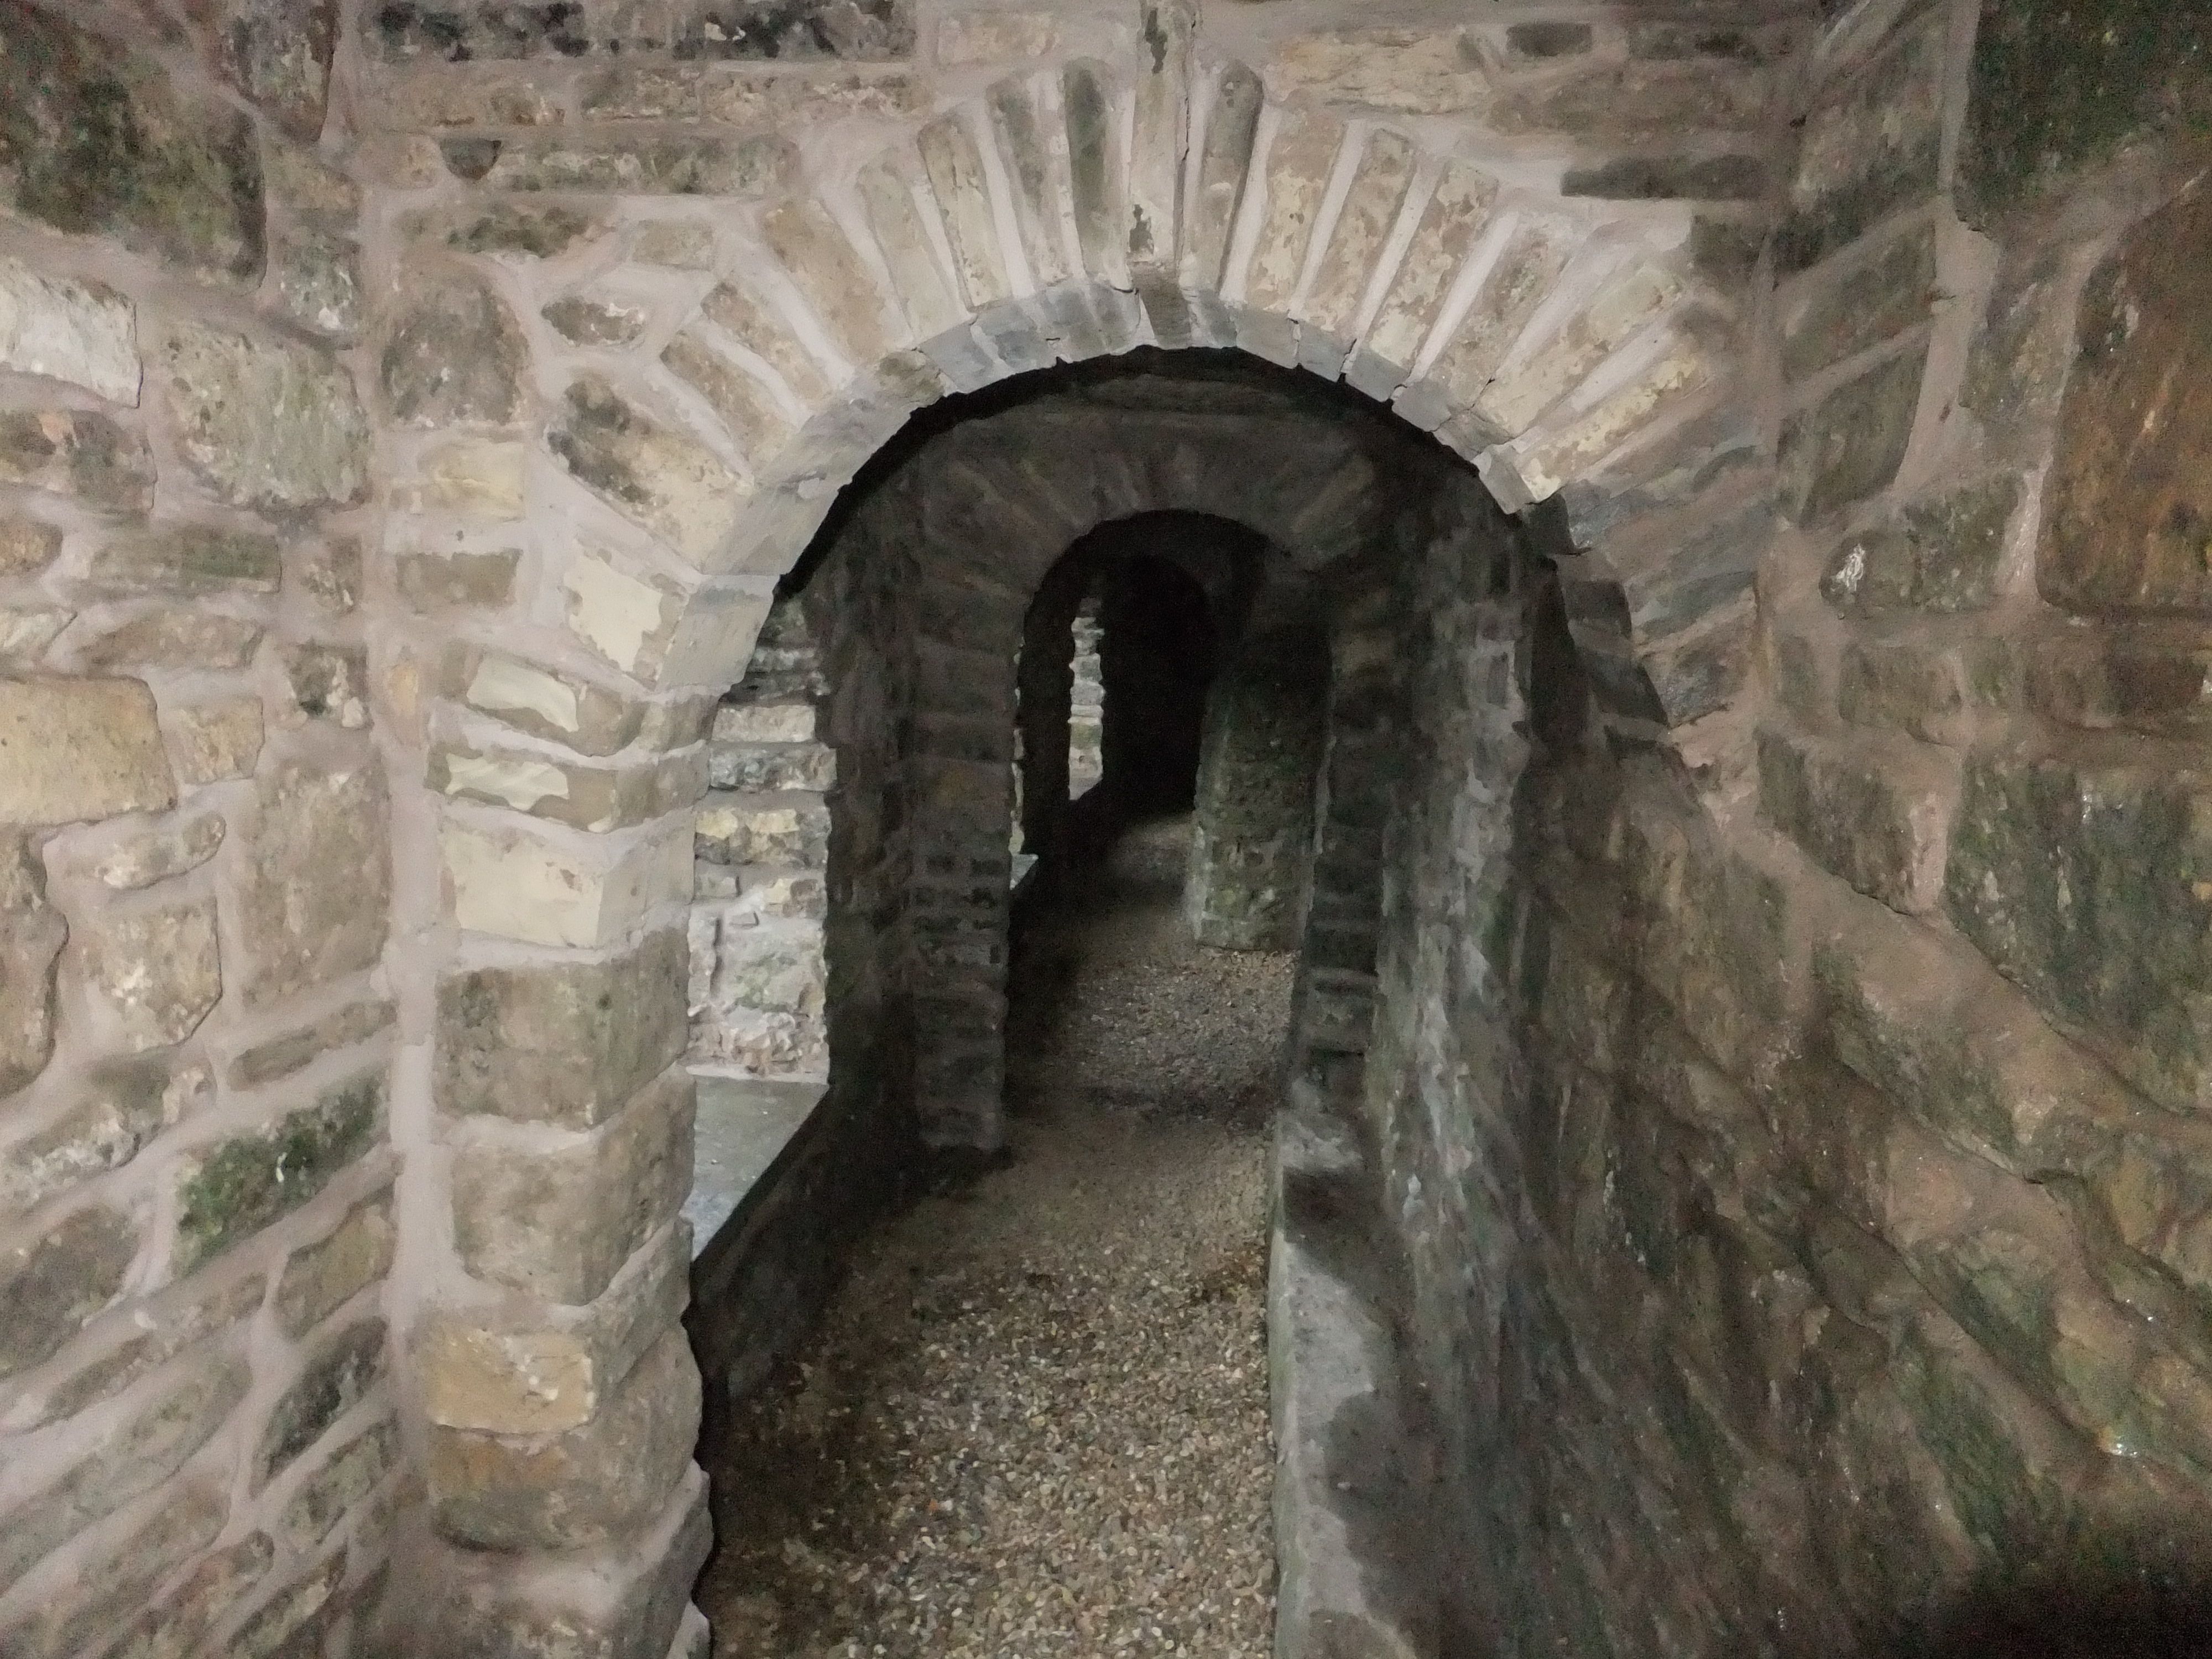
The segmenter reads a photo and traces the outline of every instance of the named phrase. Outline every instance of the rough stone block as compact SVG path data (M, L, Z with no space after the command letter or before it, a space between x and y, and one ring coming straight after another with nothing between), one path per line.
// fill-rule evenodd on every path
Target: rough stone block
M230 1547L203 1559L166 1599L147 1611L131 1625L122 1638L102 1654L101 1659L185 1659L205 1636L253 1594L274 1559L275 1545L266 1533L256 1531Z
M1922 227L1896 239L1871 258L1832 278L1803 285L1783 308L1783 362L1785 379L1797 380L1927 320L1936 291L1937 276L1935 235L1932 227Z
M447 691L471 708L495 717L532 735L550 738L587 756L610 756L638 738L645 706L579 676L493 651L464 647L449 657L445 678Z
M0 362L9 368L64 380L113 401L134 405L138 400L142 368L137 341L135 308L125 297L100 283L40 275L16 258L0 259Z
M170 746L178 775L188 785L198 786L250 775L254 770L264 738L264 712L258 699L243 696L173 710L167 720Z
M384 1081L380 1073L362 1075L325 1091L313 1104L283 1117L266 1128L248 1131L198 1146L182 1160L178 1176L176 1268L185 1273L310 1201L341 1171L375 1145L384 1124Z
M2201 320L2212 300L2212 211L2198 191L2182 198L2136 228L2095 273L2081 301L2074 364L2069 375L2037 571L2042 592L2054 603L2079 611L2203 609L2212 605L2212 491L2200 459L2212 437L2212 395L2195 375L2174 374L2174 365L2196 349Z
M257 1491L314 1443L336 1420L369 1394L383 1376L386 1354L386 1327L380 1318L368 1318L319 1345L307 1358L299 1376L277 1398L264 1426L252 1462L251 1485Z
M138 1247L139 1228L130 1218L101 1206L80 1210L46 1230L40 1237L0 1255L0 1377L15 1374L47 1358L120 1295ZM0 1584L11 1576L0 1572Z
M465 273L415 271L404 282L405 301L395 316L379 360L379 387L393 418L404 426L436 427L471 424L504 425L518 419L522 412L521 377L528 353L519 325L503 301L484 283Z
M357 1043L391 1027L396 1013L392 1001L379 999L349 1003L300 1029L243 1050L231 1063L228 1079L234 1088L255 1088L293 1073L326 1054Z
M257 814L247 839L249 877L241 885L234 921L247 957L243 986L248 1001L260 1005L370 966L382 953L386 934L390 886L386 792L380 769L373 764L325 770L288 761L256 780Z
M0 480L76 498L97 510L143 514L152 508L155 465L143 436L94 412L52 409L0 413Z
M0 679L0 821L27 825L51 824L105 817L123 812L161 810L174 803L174 786L155 719L153 697L143 683L134 679Z
M319 136L324 122L331 57L337 34L337 0L198 0L194 14L210 27L216 43L215 59L221 76L293 137L310 144Z
M651 318L648 310L642 306L586 295L572 295L557 299L543 307L540 313L555 331L572 343L589 347L607 346L622 347L635 343Z
M329 356L304 345L261 340L187 321L175 325L164 349L167 402L187 464L223 499L239 505L290 510L356 501L367 492L369 441L367 419L347 371Z
M126 532L112 539L94 556L87 571L90 581L118 592L163 592L195 594L228 592L276 592L282 582L282 560L276 538L262 533L187 524Z
M1887 361L1832 391L1816 404L1790 418L1784 426L1778 453L1782 497L1786 511L1802 524L1818 520L1879 492L1894 478L1911 437L1928 356L1924 345Z
M404 553L397 558L397 584L401 598L416 611L429 611L450 608L488 608L506 605L512 597L521 556L519 548L441 553Z
M618 943L636 930L654 911L687 897L691 860L688 836L682 823L618 837L592 837L577 831L549 836L528 818L495 825L448 819L440 838L453 892L455 921L464 928L535 944L595 949Z
M684 1038L685 946L679 933L650 934L638 947L604 963L475 969L451 976L439 986L436 1095L442 1109L455 1114L487 1113L586 1129L606 1120L681 1054Z
M1954 769L1942 756L1909 745L1836 743L1769 730L1759 733L1760 799L1767 817L1825 866L1856 887L1903 912L1921 913L1936 908L1942 896L1947 833L1955 792Z
M390 1267L396 1240L389 1193L380 1193L357 1204L326 1237L296 1249L288 1261L277 1285L274 1305L279 1325L289 1336L301 1337L367 1286L381 1281Z
M427 1474L434 1522L441 1534L459 1543L499 1549L578 1549L605 1545L642 1526L659 1511L689 1467L698 1426L702 1395L697 1369L681 1331L669 1330L630 1370L586 1425L520 1441L466 1430L433 1427Z
M1942 125L1945 21L1936 17L1903 34L1875 59L1856 70L1813 108L1802 128L1797 167L1789 191L1789 215L1775 236L1777 266L1784 273L1805 269L1847 246L1882 217L1936 191Z
M218 671L244 668L251 662L266 631L259 623L218 612L188 610L171 604L135 617L79 647L79 662L94 672L155 668Z
M509 137L496 143L489 168L454 167L454 170L488 190L701 196L753 199L775 193L795 171L796 150L787 139L774 134L737 136L696 132L678 137L607 138L540 135ZM454 165L459 142L447 141L447 164Z
M133 1052L179 1043L198 1029L221 996L222 986L216 927L216 902L211 897L145 909L100 915L93 921L86 949L88 977L96 994L113 1015L125 1047Z
M1766 195L1769 165L1762 156L1749 155L1641 155L1569 168L1560 185L1562 195L1626 200L1667 200L1755 201Z
M698 441L644 414L609 383L595 376L579 380L567 391L562 417L548 437L555 453L575 477L695 562L707 562L721 549L750 492L749 486Z
M1848 613L1877 613L1911 609L1952 612L1980 609L1995 600L2009 527L2021 494L2020 479L2004 472L1962 487L1938 499L1913 505L1896 520L1847 539L1837 551L1822 581L1822 592L1837 608Z
M198 868L212 858L223 842L227 828L222 817L211 813L118 842L95 864L94 872L105 886L119 890L136 890Z
M63 1659L92 1651L125 1610L150 1595L162 1579L214 1540L224 1523L228 1502L211 1482L194 1481L156 1508L149 1517L126 1534L104 1559L58 1584L33 1614L0 1633L5 1652L27 1659Z
M319 1653L335 1621L340 1605L332 1599L347 1567L347 1553L342 1550L330 1554L307 1573L266 1599L233 1633L225 1645L229 1659L292 1659Z
M60 1421L110 1398L211 1334L229 1329L252 1316L262 1303L267 1280L253 1273L225 1285L194 1287L191 1295L163 1298L149 1329L134 1333L57 1381L47 1391L32 1427Z
M2194 773L2153 764L2099 765L1989 753L1972 757L1966 768L1946 893L1947 910L1963 934L2061 1022L2084 1032L2136 1085L2178 1111L2195 1110L2212 1069L2212 1035L2197 986L2204 983L2212 910L2212 856L2204 785Z
M1485 52L1479 37L1471 30L1374 29L1304 34L1283 42L1265 72L1269 90L1277 99L1311 99L1408 113L1483 115L1494 100Z
M1844 647L1838 680L1837 710L1847 723L1870 729L1898 732L1935 744L1962 747L1973 732L1972 709L1975 701L1966 652L1912 644L1854 641Z
M324 1539L336 1524L362 1503L396 1463L399 1449L397 1425L388 1419L376 1422L331 1453L323 1468L303 1481L288 1502L276 1524L277 1535L296 1550L309 1551Z
M672 1641L688 1610L690 1591L713 1542L703 1474L687 1477L635 1546L621 1551L529 1565L518 1573L499 1557L469 1550L442 1564L437 1582L447 1587L431 1613L431 1625L451 1652L479 1659L667 1659Z
M751 797L709 797L698 813L696 833L697 855L709 863L735 866L779 866L820 868L826 866L830 826L828 808L821 799L795 799L781 793Z
M598 216L567 205L545 205L512 201L499 203L471 215L447 230L446 245L461 252L510 255L550 259L604 232L606 222Z
M12 1584L36 1561L130 1499L161 1484L214 1436L246 1395L250 1377L246 1365L233 1358L213 1358L182 1370L110 1433L104 1442L33 1498L0 1536L0 1588Z
M624 1111L589 1133L560 1137L557 1142L483 1121L455 1153L453 1180L455 1238L465 1267L481 1279L574 1306L597 1299L637 1246L678 1211L690 1186L694 1086L688 1074L673 1070L642 1092Z
M311 230L296 230L281 239L273 257L277 300L285 314L307 330L348 339L358 331L366 311L360 246L346 237Z
M10 1141L0 1165L0 1221L9 1221L72 1186L126 1164L155 1137L174 1124L206 1089L209 1079L204 1067L190 1066L173 1072L165 1061L155 1059L117 1061L100 1066L70 1106L33 1133Z
M263 176L252 124L244 113L212 101L181 98L160 67L50 10L15 3L0 15L0 143L16 161L0 192L16 212L69 234L104 234L198 276L249 284L261 269L264 247Z
M64 537L61 529L24 516L0 517L0 579L35 576L51 566L60 552Z
M702 757L696 756L615 766L593 766L547 759L541 751L520 751L447 742L432 750L427 780L430 787L449 796L506 806L595 834L634 826L695 799L703 780Z

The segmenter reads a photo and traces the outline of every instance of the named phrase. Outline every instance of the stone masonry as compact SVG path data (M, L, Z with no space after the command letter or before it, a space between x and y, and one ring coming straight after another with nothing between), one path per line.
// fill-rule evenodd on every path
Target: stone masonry
M2060 1595L2154 1605L2212 1572L2205 849L2207 150L2212 70L2203 9L2143 0L1718 0L1701 4L845 0L519 6L480 0L0 0L0 1651L32 1659L154 1654L693 1659L708 1636L687 1595L710 1541L696 1432L747 1340L714 1322L802 1322L822 1263L922 1148L987 1152L999 1141L1016 643L1043 573L1102 524L1167 512L1242 527L1328 641L1296 769L1255 723L1217 717L1209 775L1224 808L1312 766L1307 847L1240 916L1302 917L1290 1087L1334 1161L1287 1185L1285 1238L1361 1239L1377 1267L1306 1250L1297 1271L1403 1339L1405 1404L1430 1455L1411 1533L1291 1508L1286 1541L1283 1651L1822 1655L1941 1640ZM684 1343L695 1063L830 1090L763 1204L742 1315L717 1279ZM1355 1457L1371 1389L1296 1444ZM1353 1556L1422 1591L1329 1603Z

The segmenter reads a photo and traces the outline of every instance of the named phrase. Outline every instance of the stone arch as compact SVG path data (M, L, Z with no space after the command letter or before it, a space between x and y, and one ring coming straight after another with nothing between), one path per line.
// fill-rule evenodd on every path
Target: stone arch
M441 849L442 890L410 895L449 1006L499 983L530 1024L580 1000L638 1015L588 1036L590 1083L554 1115L432 1090L459 1124L449 1152L412 1188L454 1239L451 1269L429 1271L417 1336L475 1368L428 1399L431 1507L450 1627L501 1628L551 1609L597 1626L613 1617L545 1581L535 1553L599 1551L617 1597L679 1598L704 1540L700 1475L686 1463L697 1392L687 1366L632 1364L637 1335L667 1316L630 1219L667 1215L688 1158L689 1097L662 1010L678 994L665 940L690 891L690 807L703 783L696 746L719 691L740 676L774 592L860 467L918 410L1034 371L1149 349L1234 351L1343 384L1470 463L1506 509L1548 503L1576 638L1611 722L1628 741L1679 748L1673 734L1724 710L1745 673L1753 567L1764 544L1773 469L1753 441L1732 301L1699 272L1682 204L1570 198L1462 160L1449 123L1346 118L1197 52L1192 8L1170 0L1142 8L1146 50L1127 66L1082 59L1004 81L853 165L830 166L752 216L740 260L683 275L630 252L592 277L599 293L653 296L660 324L600 331L582 318L541 346L538 386L554 410L523 467L537 512L514 628L453 641L426 687L429 801L402 816ZM1056 486L1017 466L988 480L992 512L964 532L1057 556L1069 529L1116 510L1221 512L1318 566L1358 542L1370 459L1208 471L1173 444L1136 476L1111 452L1078 454L1079 475ZM588 1458L651 1446L622 1504L573 1525L546 1518L536 1453L514 1437L590 1421ZM1327 757L1312 927L1355 937L1371 892L1330 886L1331 845L1371 840L1375 801L1356 740ZM1356 1051L1373 980L1316 951L1300 981L1300 1042L1310 1051ZM574 1357L582 1415L538 1409L520 1352L538 1337ZM537 1265L580 1215L602 1231L591 1261L556 1286ZM1382 696L1372 658L1332 689L1353 703ZM592 1323L612 1297L647 1311L615 1337ZM556 297L511 270L498 280L532 312ZM591 1377L619 1377L620 1397L600 1403Z

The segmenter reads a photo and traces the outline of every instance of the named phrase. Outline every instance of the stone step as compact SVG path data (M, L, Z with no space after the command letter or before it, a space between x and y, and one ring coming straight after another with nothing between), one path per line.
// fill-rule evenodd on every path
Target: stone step
M691 1224L694 1260L703 1252L770 1170L826 1097L827 1085L817 1082L788 1082L702 1074L698 1077L693 1187L683 1212Z

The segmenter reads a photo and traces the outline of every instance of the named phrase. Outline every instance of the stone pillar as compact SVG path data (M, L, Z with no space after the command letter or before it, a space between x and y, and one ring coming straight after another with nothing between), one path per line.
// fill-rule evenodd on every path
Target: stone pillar
M1315 795L1325 734L1328 668L1327 642L1313 629L1268 630L1245 641L1215 682L1207 705L1199 771L1196 814L1184 901L1185 915L1200 943L1224 949L1287 951L1297 947L1311 870Z

